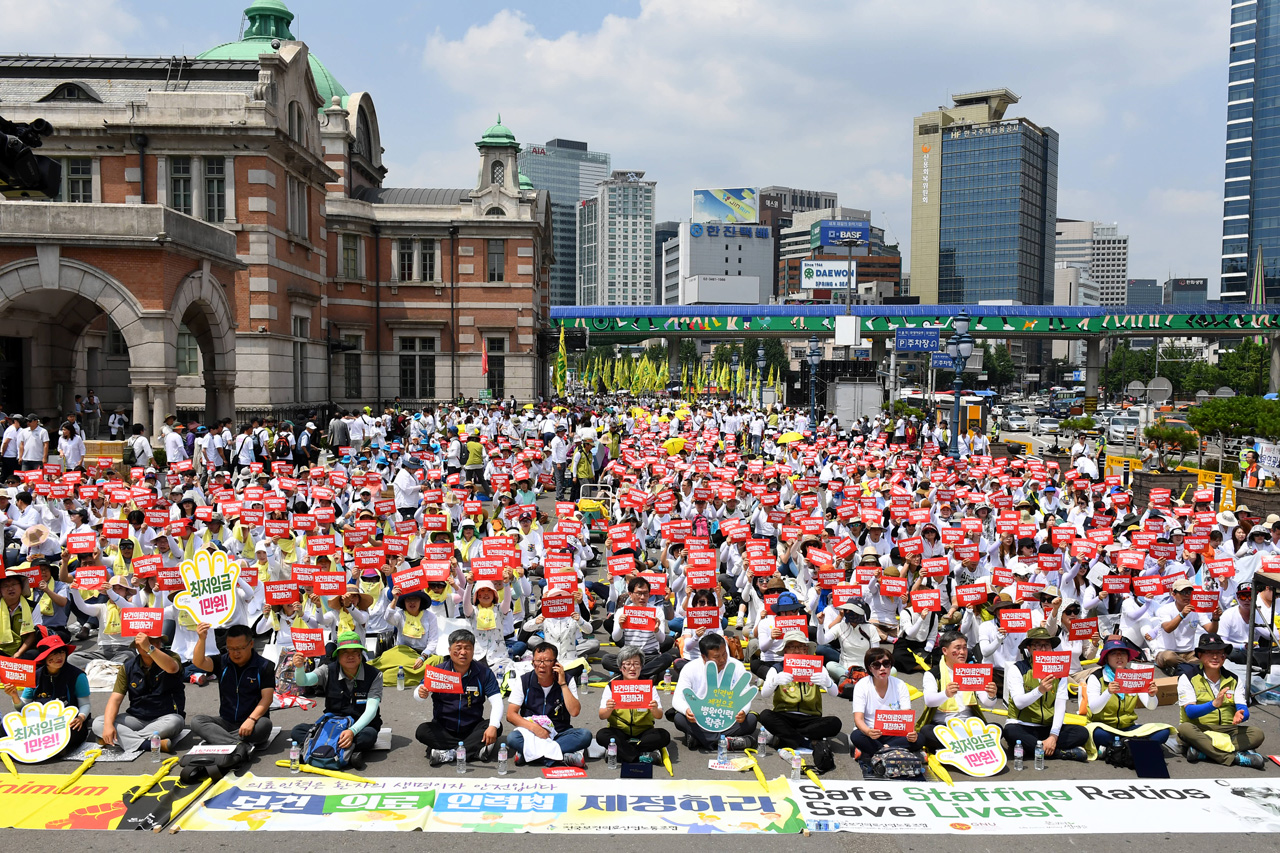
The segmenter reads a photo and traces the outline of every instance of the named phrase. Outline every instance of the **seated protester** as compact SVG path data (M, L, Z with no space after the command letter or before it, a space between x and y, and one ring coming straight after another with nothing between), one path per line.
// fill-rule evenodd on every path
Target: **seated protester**
M570 721L582 711L577 694L576 679L567 675L559 660L557 647L548 641L534 647L532 654L533 670L512 681L505 719L514 727L505 740L516 755L516 764L537 762L545 764L562 763L581 768L585 763L585 751L591 741L591 733L587 729L573 727Z
M32 612L29 583L25 575L10 574L0 579L0 656L32 658L40 635L36 629Z
M190 723L193 732L207 743L224 745L245 742L256 746L267 743L272 729L269 712L274 696L275 666L255 650L252 630L246 625L233 625L227 630L224 654L206 656L205 647L211 626L202 622L197 629L199 640L194 647L192 664L198 669L217 676L219 692L219 711L217 716L195 715Z
M66 663L67 657L76 647L67 645L61 636L52 635L40 641L37 648L35 686L21 689L11 684L5 684L2 688L9 696L16 711L33 702L42 703L60 699L65 706L78 708L78 714L70 723L71 736L69 742L59 754L73 752L83 744L91 728L90 686L83 671Z
M1100 657L1102 668L1088 677L1084 685L1088 701L1089 731L1101 754L1107 747L1118 746L1122 738L1138 738L1161 744L1166 743L1174 727L1162 724L1149 724L1141 726L1137 724L1137 704L1150 711L1157 707L1155 682L1153 677L1149 692L1141 695L1116 692L1114 686L1117 672L1130 668L1133 661L1140 657L1140 652L1122 639L1110 639L1104 645Z
M1223 668L1232 648L1216 634L1209 633L1200 636L1195 653L1200 662L1200 669L1192 677L1183 672L1178 681L1178 700L1182 711L1177 732L1189 763L1207 760L1223 765L1237 765L1263 769L1264 759L1255 751L1263 742L1265 733L1258 727L1242 725L1251 716L1245 702L1244 688L1235 675Z
M864 667L870 677L861 678L854 687L852 699L854 730L850 732L851 754L865 764L882 748L900 748L916 751L923 747L918 730L914 728L905 736L886 736L874 728L876 711L891 710L912 710L907 683L890 674L893 664L893 655L886 649L876 646L867 651L864 658Z
M751 670L753 674L762 679L767 677L770 671L781 671L783 664L783 632L776 624L776 615L799 613L803 612L803 606L794 594L787 590L779 577L776 587L771 578L769 591L781 586L784 591L778 593L773 606L773 612L764 614L754 628L753 637L758 643L759 656L751 659Z
M879 631L869 624L870 610L861 598L854 598L840 605L832 619L820 625L818 640L820 645L839 646L839 660L826 662L827 673L837 682L847 677L865 677L863 666L866 651L880 643Z
M686 687L696 696L708 696L706 662L715 663L721 674L728 665L729 656L727 644L723 635L709 631L696 641L701 660L686 665L681 670L672 699L672 708L666 712L666 717L686 738L686 743L696 749L717 750L719 737L725 735L729 750L743 750L755 746L754 736L758 722L757 715L746 710L738 712L733 725L726 731L713 733L706 730L698 724L684 694Z
M105 590L105 599L99 602L92 602L85 599L81 590L72 586L72 594L79 602L79 609L92 615L98 622L99 630L95 649L75 653L70 662L83 669L93 660L105 660L122 663L133 658L133 641L121 635L122 625L121 609L132 606L131 600L137 592L122 575L114 575L110 579ZM67 571L67 563L64 561L62 579L69 582L71 578Z
M810 683L795 682L792 674L777 670L770 670L759 696L766 702L772 699L772 708L759 712L759 723L771 733L770 744L776 747L809 747L813 741L836 736L841 731L842 723L838 717L822 715L822 694L819 687L834 695L838 692L836 686L824 669L814 675ZM801 631L786 632L783 638L783 654L814 655L814 646Z
M1180 579L1173 583L1171 600L1160 606L1155 613L1160 625L1163 649L1155 655L1155 664L1170 674L1182 674L1191 676L1196 673L1197 654L1193 649L1198 631L1202 626L1205 632L1217 634L1220 609L1212 614L1195 612L1192 602L1192 590L1196 587L1190 580Z
M1243 665L1247 660L1249 612L1254 593L1252 581L1245 581L1236 588L1237 605L1224 613L1220 620L1219 633L1223 640L1231 644L1233 649L1229 657L1232 662ZM1255 640L1254 661L1259 660L1274 641L1274 631L1266 624L1267 616L1272 610L1271 596L1273 592L1268 588L1261 588L1259 592L1258 601L1253 603L1255 611L1253 634Z
M430 599L427 593L421 590L403 594L396 594L393 586L384 594L394 602L394 606L386 613L386 621L396 629L395 644L369 663L383 673L383 683L388 686L397 684L399 670L403 668L407 685L415 685L421 682L426 658L435 651L439 634L438 622L430 607Z
M580 660L578 664L569 668L570 678L576 678L579 672L586 672L588 668L587 657L599 653L600 642L591 636L594 629L589 620L590 612L583 600L583 594L580 585L571 593L575 603L575 610L570 616L548 617L541 614L524 622L519 634L522 641L529 642L539 633L545 642L554 644L557 648L558 657L568 661ZM546 591L544 599L558 595L570 595L567 589L557 588Z
M664 653L664 643L669 648L673 641L668 637L667 622L663 607L649 606L651 585L646 579L637 574L630 577L627 582L628 599L620 602L614 618L611 634L613 641L624 646L634 646L644 653L642 677L653 681L668 668L674 659L670 654ZM626 613L650 617L654 627L648 630L634 627L626 628L623 624ZM612 672L619 672L620 658L606 654L602 662L605 669Z
M938 752L942 747L934 733L934 725L945 725L952 719L964 719L975 716L986 721L981 709L994 709L997 704L997 691L994 678L983 691L962 691L955 682L953 674L955 667L967 663L969 650L966 636L954 629L947 629L939 642L942 655L931 671L924 675L922 684L925 707L918 720L917 727L921 733L924 745L930 752Z
M56 579L54 566L44 557L37 557L31 561L31 566L38 566L41 572L40 581L32 592L33 610L32 616L37 628L44 628L46 632L56 634L69 642L72 637L67 627L68 616L70 612L70 586Z
M611 741L615 742L619 761L627 763L661 761L660 751L670 743L670 732L656 726L654 714L662 715L659 691L653 690L650 707L642 709L618 709L614 700L611 687L607 685L602 692L598 714L600 719L608 721L608 725L596 733L596 743L606 749ZM621 648L617 656L619 675L611 680L653 680L644 675L646 655L636 646L628 645Z
M166 653L147 636L138 633L133 640L134 655L121 667L103 715L93 721L93 730L103 745L117 748L127 753L137 751L149 745L153 733L161 737L161 751L171 752L172 739L182 732L185 721L185 682L179 660ZM128 711L121 714L121 706L126 695L130 701Z
M898 672L906 674L927 671L939 657L934 645L942 616L940 611L918 611L907 605L901 611L898 618L901 631L894 644L893 659L894 667ZM933 588L930 579L921 574L916 577L911 592ZM908 562L920 560L914 555L907 558Z
M1045 757L1081 761L1088 760L1084 746L1089 732L1082 726L1064 723L1069 679L1050 676L1040 679L1034 677L1032 657L1036 651L1053 651L1059 644L1059 638L1050 635L1047 629L1040 627L1029 630L1018 647L1023 658L1007 665L1005 673L1005 688L1008 699L1008 718L1002 734L1011 753L1015 743L1021 741L1027 754L1033 754L1036 741L1043 741Z
M336 647L332 654L333 659L310 672L304 671L308 660L298 652L293 655L296 684L301 687L320 686L325 698L323 713L351 718L354 722L340 734L338 745L340 749L352 748L350 764L360 770L364 764L362 756L375 745L381 726L380 707L383 689L380 673L363 662L363 645L355 631L338 634ZM290 738L299 745L303 745L314 725L309 723L300 723L291 730Z
M505 709L497 680L492 671L484 662L474 659L475 637L470 630L458 629L449 634L449 652L447 658L429 657L426 664L461 675L463 690L462 694L446 693L429 693L426 683L420 685L414 695L420 701L432 697L433 719L417 726L416 739L428 747L427 757L433 767L456 760L456 746L461 742L466 749L468 758L490 761L495 755ZM485 702L489 705L487 721L484 715Z

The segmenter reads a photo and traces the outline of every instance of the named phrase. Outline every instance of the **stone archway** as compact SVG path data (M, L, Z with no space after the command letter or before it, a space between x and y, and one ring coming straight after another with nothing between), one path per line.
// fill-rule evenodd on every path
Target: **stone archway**
M211 423L223 417L235 417L234 391L236 386L235 326L231 309L223 286L211 273L207 263L182 280L170 306L166 335L176 349L180 328L185 326L198 342L201 355L201 371L204 382L204 416L206 422Z

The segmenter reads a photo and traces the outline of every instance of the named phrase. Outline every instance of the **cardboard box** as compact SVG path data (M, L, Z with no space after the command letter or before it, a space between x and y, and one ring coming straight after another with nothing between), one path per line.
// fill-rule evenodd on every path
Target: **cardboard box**
M1177 703L1178 695L1177 685L1178 681L1178 677L1155 677L1154 684L1156 688L1156 697L1159 706L1171 705Z

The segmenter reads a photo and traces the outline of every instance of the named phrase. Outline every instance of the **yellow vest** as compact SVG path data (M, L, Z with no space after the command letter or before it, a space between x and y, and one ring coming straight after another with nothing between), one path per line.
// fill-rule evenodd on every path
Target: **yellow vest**
M1135 725L1137 717L1136 708L1138 700L1134 694L1119 694L1111 693L1105 706L1097 714L1090 712L1089 721L1104 723L1114 728L1124 730ZM1100 676L1099 683L1102 689L1106 690L1107 684Z
M593 457L591 453L578 451L578 461L574 473L580 478L590 478L594 476L594 470Z

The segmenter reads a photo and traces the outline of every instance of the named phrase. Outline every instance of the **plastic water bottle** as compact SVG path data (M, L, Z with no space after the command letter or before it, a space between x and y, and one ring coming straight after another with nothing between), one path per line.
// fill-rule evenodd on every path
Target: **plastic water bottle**
M497 761L498 765L497 769L500 776L505 776L508 772L508 758L509 756L507 744L505 742L499 746L497 757Z
M466 762L467 758L464 743L459 741L456 750L456 771L458 775L464 775L466 772Z
M767 730L764 726L760 726L757 739L757 756L760 757L767 755L767 747L769 738L769 734Z
M1037 740L1035 748L1034 761L1034 766L1037 771L1041 771L1045 769L1045 755L1043 741Z
M150 740L150 750L153 763L161 763L161 738L158 731L153 731Z
M1022 771L1024 768L1024 751L1022 743L1019 739L1015 744L1013 752L1014 771Z
M404 691L406 678L405 675L405 670L403 666L400 666L397 671L396 686L398 691Z
M666 676L666 684L669 686L675 684L676 680L676 674L674 665L668 669Z
M300 773L300 747L296 741L291 740L289 754L289 765L290 773L295 775Z
M616 770L618 767L618 752L615 738L611 738L607 751L607 767L611 770Z
M717 754L717 762L727 762L728 758L728 749L727 738L725 735L721 734L718 741Z
M791 779L798 781L802 779L803 759L799 754L794 754L791 763Z

